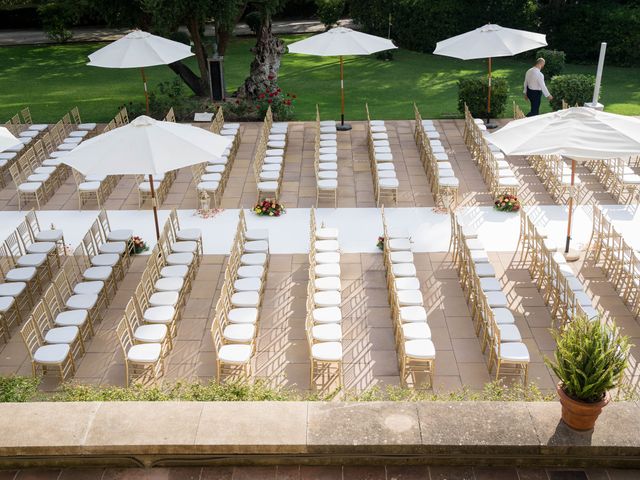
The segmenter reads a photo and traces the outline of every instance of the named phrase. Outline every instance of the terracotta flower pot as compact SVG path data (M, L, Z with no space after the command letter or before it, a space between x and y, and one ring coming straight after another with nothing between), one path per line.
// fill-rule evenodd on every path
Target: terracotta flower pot
M575 430L582 431L590 430L594 428L596 421L603 409L610 402L610 396L608 392L600 402L590 403L576 400L568 396L564 391L560 383L557 386L557 391L562 407L562 420L571 428Z

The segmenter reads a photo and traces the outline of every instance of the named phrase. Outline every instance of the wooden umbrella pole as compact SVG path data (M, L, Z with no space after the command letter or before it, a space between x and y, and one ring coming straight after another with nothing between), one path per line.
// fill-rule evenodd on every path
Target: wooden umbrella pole
M154 218L155 228L157 241L160 239L160 233L158 217L156 198L155 194L155 190L153 180L153 176L149 173L149 178L151 198Z
M565 254L569 253L571 237L572 223L572 216L575 178L576 161L572 159L571 170L571 185L570 189L571 194L569 200L569 206L568 223L566 243L565 250Z
M344 126L345 107L344 84L344 78L343 57L341 54L340 59L340 78L341 100L341 125Z
M143 67L141 67L141 74L143 82L144 88L145 97L146 105L146 114L149 115L149 98L147 84L146 76Z
M488 59L488 86L487 109L487 122L485 123L489 124L490 123L491 113L491 102L492 80L492 59L490 56Z

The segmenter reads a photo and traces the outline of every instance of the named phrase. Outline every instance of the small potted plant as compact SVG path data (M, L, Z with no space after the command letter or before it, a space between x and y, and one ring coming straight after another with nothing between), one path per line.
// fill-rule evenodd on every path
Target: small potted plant
M379 235L378 240L376 245L378 249L383 250L384 250L384 237Z
M494 208L499 211L508 212L516 212L520 210L521 206L520 202L517 197L517 196L506 193L501 195L495 200L494 204Z
M559 379L557 390L562 408L562 420L573 429L581 431L592 430L602 410L610 400L609 391L617 387L627 366L630 347L628 337L621 335L617 326L602 323L598 320L591 321L583 317L576 317L561 330L552 332L557 345L553 361L548 358L544 360Z

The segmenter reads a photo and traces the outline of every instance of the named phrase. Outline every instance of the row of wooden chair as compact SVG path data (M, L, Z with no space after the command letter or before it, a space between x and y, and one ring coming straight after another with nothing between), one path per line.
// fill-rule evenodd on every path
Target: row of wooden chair
M521 262L526 263L530 256L529 270L530 274L547 305L551 306L552 318L554 324L561 326L577 316L581 316L591 319L597 319L601 313L593 306L593 302L581 283L553 240L549 239L543 229L539 229L524 209L521 209L520 235L519 246L521 253Z
M129 123L129 119L128 112L125 106L122 106L112 120L111 119L103 129L101 133L105 133L113 129L120 127Z
M2 330L2 335L6 338L11 335L11 327L16 324L20 324L27 314L34 306L36 302L36 295L42 292L49 272L61 266L61 256L65 255L63 231L53 229L42 231L36 212L32 209L26 216L24 220L3 244L0 259L0 326ZM28 253L32 257L24 257Z
M52 196L68 175L70 169L63 164L61 158L65 155L91 134L92 130L83 130L78 127L91 128L95 124L77 124L72 119L71 113L68 113L39 138L33 141L32 147L26 148L21 148L19 158L8 168L17 189L19 209L23 202L35 202L38 208ZM76 106L72 111L78 115Z
M509 303L482 242L474 235L463 229L456 214L451 212L452 235L456 237L454 241L453 260L458 272L460 283L472 314L476 334L481 342L483 353L489 348L488 368L491 373L495 364L495 377L497 381L501 375L514 375L522 379L524 384L527 385L530 354L515 323L515 318L509 307Z
M374 193L376 205L380 206L382 199L391 199L395 205L397 202L399 184L393 160L393 155L390 147L389 138L384 120L371 120L368 104L365 105L367 120L366 126L367 130L367 139L371 172L373 180Z
M600 205L594 205L592 234L587 251L596 265L600 265L609 280L625 303L636 317L640 317L640 254L626 241L624 237L615 227Z
M465 103L465 123L463 137L474 161L478 166L485 181L488 185L493 196L496 197L502 194L518 195L520 184L504 155L499 149L486 140L485 136L487 132L486 126L479 120L473 118L468 108Z
M640 200L640 177L632 167L637 161L635 157L628 158L617 158L605 160L594 160L584 163L594 174L609 193L615 198L618 203L629 203Z
M579 204L584 195L583 183L579 175L575 174L573 182L573 192L571 185L571 167L558 155L536 155L526 157L529 163L534 171L556 203L565 204L571 195Z
M315 138L314 161L314 166L316 181L316 205L319 205L320 199L333 200L334 208L337 207L338 173L337 138L337 129L334 121L321 121L319 108L316 104Z
M254 175L257 187L257 200L259 201L267 197L278 201L281 187L284 170L284 164L287 142L288 122L278 122L274 123L270 106L265 115L254 158Z
M153 249L147 261L145 269L132 297L126 305L123 317L116 327L116 333L124 356L126 385L136 382L142 383L155 381L164 374L164 360L171 351L186 298L190 292L202 258L202 243L201 232L197 229L184 230L180 228L177 212L173 209L164 227L160 239Z
M255 353L259 326L260 314L269 262L269 238L268 231L264 229L248 229L243 210L241 210L237 229L225 275L222 291L216 305L215 313L211 327L211 333L216 355L216 381L221 382L229 378L248 380L252 377L252 364Z
M94 335L97 322L101 321L104 313L116 293L117 283L121 278L116 269L117 264L126 264L125 259L128 254L131 235L128 240L119 240L129 235L130 230L111 231L106 212L102 211L83 239L82 243L69 259L65 254L63 266L34 309L31 316L21 329L21 335L31 358L33 375L55 373L63 380L75 373L77 362L85 351L86 342ZM107 242L106 239L118 236L118 242ZM100 253L106 251L117 251L122 253ZM50 239L56 238L51 234Z
M455 174L452 165L444 148L441 142L439 133L436 128L433 120L423 120L415 102L414 104L414 112L415 120L414 137L420 154L420 158L430 183L431 188L436 204L442 206L455 206L458 200L459 180Z
M340 271L340 247L338 239L339 229L327 227L323 224L318 228L314 207L310 213L310 226L309 275L307 290L305 330L309 349L310 369L310 383L313 388L318 387L322 390L328 390L333 383L337 383L336 388L343 387L343 372L342 317L341 307L342 301Z
M428 378L427 386L432 386L435 368L436 350L432 338L417 271L413 262L412 243L408 231L389 229L383 206L381 212L383 228L383 251L387 282L388 298L392 313L395 340L402 385L417 387L421 384L420 379L422 375Z
M240 123L224 123L223 108L219 107L216 115L211 125L210 129L213 133L224 136L232 140L231 144L219 159L215 159L208 163L197 164L192 167L192 172L198 196L201 199L204 191L209 197L209 205L212 200L214 208L218 208L235 159L240 140L239 129Z

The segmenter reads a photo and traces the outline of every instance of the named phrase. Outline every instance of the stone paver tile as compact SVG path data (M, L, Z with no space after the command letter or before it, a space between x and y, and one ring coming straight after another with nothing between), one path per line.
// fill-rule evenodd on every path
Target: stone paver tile
M429 466L431 480L474 480L474 473L472 467L444 466Z
M342 471L342 466L326 465L328 466L310 466L302 465L300 468L300 480L343 480Z
M201 476L200 480L233 480L233 466L206 466L202 468Z
M343 477L352 480L386 480L386 474L385 467L372 465L368 466L355 466L345 465L343 468Z
M233 476L233 480L275 480L277 468L274 466L242 466L234 468Z

